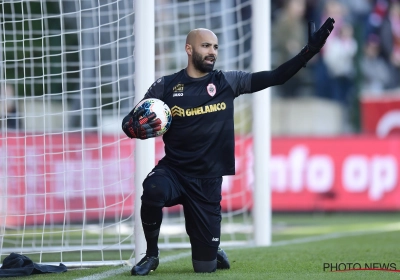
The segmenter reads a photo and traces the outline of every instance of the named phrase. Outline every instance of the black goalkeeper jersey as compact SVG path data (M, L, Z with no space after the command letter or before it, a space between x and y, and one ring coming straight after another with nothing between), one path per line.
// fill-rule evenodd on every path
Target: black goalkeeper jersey
M210 178L235 174L235 165L234 150L235 146L234 133L234 99L241 94L251 92L251 73L240 71L213 71L201 78L192 78L188 76L185 69L179 72L159 79L149 88L144 98L157 98L163 100L170 108L173 116L170 129L163 136L165 147L165 156L160 160L159 164L167 165L172 168L189 176L200 178Z

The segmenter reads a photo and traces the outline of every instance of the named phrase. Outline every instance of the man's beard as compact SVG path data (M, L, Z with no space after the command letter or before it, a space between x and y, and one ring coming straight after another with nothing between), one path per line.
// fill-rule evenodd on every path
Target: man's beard
M211 64L205 63L201 55L194 50L193 53L192 61L195 68L196 69L201 72L204 73L208 73L212 71L213 71L214 66L215 62Z

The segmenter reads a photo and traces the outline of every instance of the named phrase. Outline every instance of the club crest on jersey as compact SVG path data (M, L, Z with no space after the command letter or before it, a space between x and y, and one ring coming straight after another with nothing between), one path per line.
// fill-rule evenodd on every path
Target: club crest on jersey
M213 83L209 83L211 84L208 84L207 89L208 94L212 97L216 94L216 88L214 84Z

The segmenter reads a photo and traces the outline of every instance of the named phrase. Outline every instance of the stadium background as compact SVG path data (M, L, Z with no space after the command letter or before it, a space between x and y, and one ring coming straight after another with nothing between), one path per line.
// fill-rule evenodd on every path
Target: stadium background
M0 216L1 242L6 238L6 228L17 228L17 236L22 235L19 227L33 226L38 227L63 221L108 220L121 213L125 219L131 218L132 200L126 200L122 207L119 201L132 193L131 174L134 168L131 156L118 158L121 168L116 168L112 163L120 152L131 155L135 145L120 142L114 147L120 131L119 118L128 112L133 104L134 85L128 78L134 74L132 52L134 39L130 32L133 21L133 3L120 1L127 7L118 8L120 18L118 34L123 40L115 40L107 28L95 30L101 36L79 41L74 30L82 28L90 35L90 30L96 27L93 21L76 21L76 1L64 1L61 10L58 1L4 2L1 6L2 23L1 56L1 125L2 179ZM380 0L339 1L279 1L272 1L272 68L299 52L306 42L307 20L314 20L318 26L327 15L336 19L335 29L322 52L286 85L272 89L271 112L272 155L271 168L272 208L275 212L388 211L398 211L400 207L400 190L399 171L400 149L398 132L400 125L399 52L398 21L400 17L399 1ZM159 1L156 6L156 78L184 66L185 59L181 41L194 24L205 25L221 37L221 45L227 45L221 52L217 68L251 70L251 1L191 1ZM238 102L236 138L241 147L237 151L237 176L224 179L223 193L230 198L222 202L225 212L250 212L252 205L252 176L251 97L245 96ZM162 143L156 139L156 158L162 157ZM223 8L234 11L229 17L219 16ZM120 192L116 194L111 189L115 180L119 182ZM51 15L45 23L32 15ZM110 16L117 8L104 5ZM100 184L111 187L103 189L101 198L98 194ZM93 48L97 43L103 48L93 55ZM228 23L235 27L226 33L223 28ZM109 164L99 167L97 159ZM39 36L48 29L46 40ZM193 8L197 19L189 18ZM99 178L99 169L108 175ZM85 8L91 12L93 1ZM63 14L63 26L57 16ZM183 20L181 25L176 25L177 19ZM64 214L66 208L74 210ZM117 71L118 81L113 80Z

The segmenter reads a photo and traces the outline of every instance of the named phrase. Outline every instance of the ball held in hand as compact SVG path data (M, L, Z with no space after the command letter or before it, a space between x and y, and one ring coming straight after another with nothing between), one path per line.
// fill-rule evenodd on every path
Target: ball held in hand
M159 99L153 98L145 99L138 103L133 113L140 111L141 118L139 121L144 118L152 118L155 113L155 118L159 119L161 123L160 122L161 129L155 132L155 136L160 136L166 133L170 127L172 120L172 115L169 106L163 101Z

